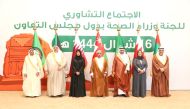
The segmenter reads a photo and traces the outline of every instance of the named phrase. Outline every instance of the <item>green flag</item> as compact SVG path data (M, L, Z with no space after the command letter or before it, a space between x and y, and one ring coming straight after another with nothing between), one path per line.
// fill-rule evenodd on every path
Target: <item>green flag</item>
M42 46L41 46L36 30L34 33L33 41L32 48L37 49L38 49L40 53L40 57L42 61L42 65L44 65L45 61L45 57L44 53L42 49Z
M119 52L119 48L125 48L122 38L120 34L120 32L118 32L118 36L116 36L116 49L115 54L117 55Z
M57 46L60 48L61 51L61 46L59 38L57 34L55 34L53 39L52 42L52 47Z
M153 55L157 54L158 50L158 48L159 48L161 44L160 41L159 35L158 32L155 40L155 43Z

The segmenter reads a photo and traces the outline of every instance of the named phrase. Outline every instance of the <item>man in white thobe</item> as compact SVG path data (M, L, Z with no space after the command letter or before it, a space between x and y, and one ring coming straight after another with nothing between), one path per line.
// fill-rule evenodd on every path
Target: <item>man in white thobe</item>
M42 64L40 57L34 53L35 51L32 47L29 51L29 53L25 58L22 71L23 79L23 87L22 85L24 95L29 97L33 97L40 96L41 94L41 77L42 79L44 75L43 71Z
M66 76L68 73L68 69L67 60L63 53L62 52L59 48L58 46L54 46L53 49L53 51L49 53L46 59L46 63L44 67L45 71L48 76L47 77L47 92L48 96L61 96L65 95L66 89Z

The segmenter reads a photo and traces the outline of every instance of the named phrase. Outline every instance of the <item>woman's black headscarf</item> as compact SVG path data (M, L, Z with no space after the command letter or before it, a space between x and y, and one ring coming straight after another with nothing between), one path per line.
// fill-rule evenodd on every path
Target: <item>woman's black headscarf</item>
M76 54L75 59L79 60L82 59L83 59L82 56L81 52L78 48L78 50L76 50ZM77 52L80 52L80 55L78 56L77 57Z

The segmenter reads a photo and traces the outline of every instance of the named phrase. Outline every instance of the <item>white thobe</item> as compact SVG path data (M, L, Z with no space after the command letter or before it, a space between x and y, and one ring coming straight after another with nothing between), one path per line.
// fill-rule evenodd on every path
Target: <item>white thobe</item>
M66 89L66 76L68 73L68 69L69 71L66 58L63 54L64 53L59 53L59 55L55 54L57 53L52 52L50 53L49 53L46 59L46 65L45 63L44 69L48 72L47 85L47 92L48 96L52 96L65 95ZM61 70L58 70L59 69Z
M23 87L22 85L24 95L27 96L40 96L41 94L41 79L44 75L43 71L42 64L41 60L38 55L32 55L34 56L27 55L25 58L22 71L23 79ZM36 72L39 72L39 76L35 75L38 73ZM24 75L27 75L27 77L24 77Z

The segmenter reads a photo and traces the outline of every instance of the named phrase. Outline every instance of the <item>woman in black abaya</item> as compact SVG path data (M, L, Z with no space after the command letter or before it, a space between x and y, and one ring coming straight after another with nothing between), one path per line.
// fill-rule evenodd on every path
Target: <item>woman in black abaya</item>
M77 50L76 53L76 55L72 61L71 68L72 66L71 82L70 88L70 92L69 96L76 97L82 97L86 96L85 81L84 71L85 65L85 61L81 54L80 50Z

